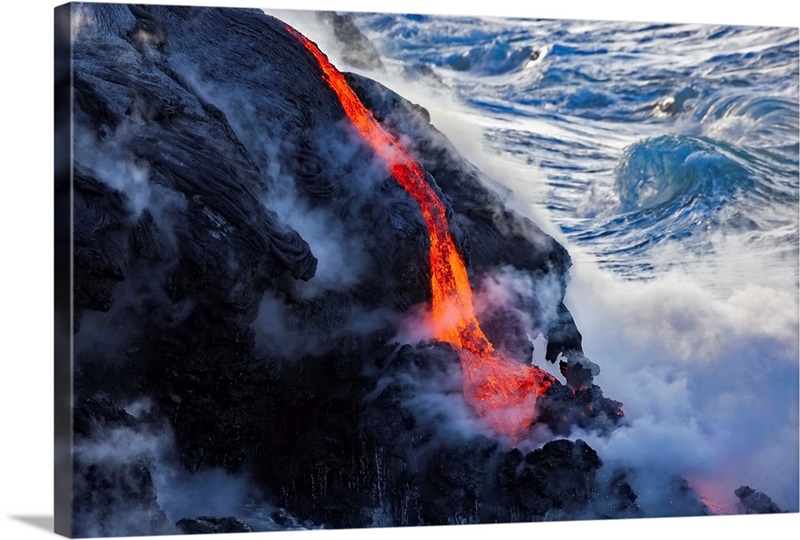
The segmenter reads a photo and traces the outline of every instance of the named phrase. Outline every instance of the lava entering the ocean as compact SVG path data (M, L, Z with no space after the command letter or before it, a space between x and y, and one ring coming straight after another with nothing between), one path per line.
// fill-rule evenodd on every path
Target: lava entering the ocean
M349 86L344 77L312 42L288 25L290 33L303 44L316 60L323 72L322 76L337 96L347 116L372 149L389 164L391 174L418 204L429 232L432 303L432 321L435 337L452 345L459 355L464 373L464 396L480 417L486 417L496 431L507 434L517 441L532 424L535 402L555 380L552 376L534 366L514 362L500 356L484 334L474 314L471 289L465 265L452 239L444 205L427 182L422 168L390 133L385 131Z

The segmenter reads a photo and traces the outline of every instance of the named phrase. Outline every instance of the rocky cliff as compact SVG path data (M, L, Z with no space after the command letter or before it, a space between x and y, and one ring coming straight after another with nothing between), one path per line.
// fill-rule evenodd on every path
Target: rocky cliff
M515 362L530 363L533 337L544 335L547 361L559 363L566 384L556 381L539 400L528 435L519 442L492 431L463 399L463 372L454 348L427 335L423 323L431 298L428 231L419 208L349 122L313 58L282 22L254 10L91 4L72 5L74 316L74 534L103 535L244 531L252 529L469 523L641 515L625 471L599 477L602 458L583 441L563 439L576 429L605 432L625 423L620 403L606 398L592 380L598 368L583 356L580 334L563 300L571 260L565 249L528 219L506 208L487 180L431 123L428 112L369 78L347 73L347 82L375 118L419 161L428 183L445 205L450 231L468 271L482 327L495 348ZM186 479L216 471L247 484L247 502L236 515L211 515L176 505L166 470ZM703 514L704 507L690 490L682 492L690 507ZM187 481L187 500L210 487Z

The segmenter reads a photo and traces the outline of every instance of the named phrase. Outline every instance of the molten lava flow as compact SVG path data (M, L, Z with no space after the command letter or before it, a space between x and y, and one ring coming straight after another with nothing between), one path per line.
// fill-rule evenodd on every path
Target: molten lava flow
M432 303L432 322L437 339L450 343L459 354L464 374L464 393L467 400L480 416L487 417L496 430L518 440L531 425L536 399L555 381L550 375L538 368L513 362L499 356L482 331L474 314L471 289L465 265L452 240L444 205L426 180L423 170L394 137L382 128L349 86L344 77L312 42L290 27L286 27L313 56L322 70L322 76L337 96L347 116L373 150L389 164L392 175L418 204L429 232Z
M708 509L710 515L731 515L735 513L731 508L726 505L722 503L716 503L712 501L707 497L701 495L701 501L705 504Z

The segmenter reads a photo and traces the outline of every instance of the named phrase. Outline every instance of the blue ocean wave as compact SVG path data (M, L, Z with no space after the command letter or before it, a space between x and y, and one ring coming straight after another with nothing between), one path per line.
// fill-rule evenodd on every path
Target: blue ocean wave
M643 211L667 207L677 212L694 211L700 205L704 206L703 213L710 215L742 191L751 191L756 182L754 172L748 165L748 157L741 150L737 151L724 144L708 139L676 135L667 135L639 142L628 148L617 171L614 188L619 198L619 207L622 212Z
M500 74L523 69L528 63L537 59L541 53L532 46L516 46L506 41L499 41L495 40L489 44L471 48L466 51L450 55L444 59L443 64L456 71L468 71L487 75Z
M660 271L657 261L661 247L677 245L697 259L714 260L713 243L722 238L747 245L754 257L775 258L775 276L792 275L797 284L800 170L798 29L685 24L493 19L449 17L423 18L362 14L356 18L383 54L404 65L427 64L444 80L474 117L487 119L482 127L487 150L526 167L535 167L548 187L530 186L540 206L568 239L603 265L628 278L645 279Z

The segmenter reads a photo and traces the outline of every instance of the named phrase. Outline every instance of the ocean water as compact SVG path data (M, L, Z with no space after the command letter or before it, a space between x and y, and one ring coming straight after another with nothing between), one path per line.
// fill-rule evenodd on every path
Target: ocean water
M744 483L769 494L782 509L798 512L798 311L800 232L798 28L785 28L401 15L359 13L351 17L380 53L386 69L363 72L430 110L433 121L466 156L512 192L507 201L565 244L574 260L566 301L582 333L585 352L602 370L596 381L608 396L622 401L630 425L602 438L580 433L609 465L635 468L634 488L647 515L670 515L670 502L660 495L675 477L685 478L720 514L737 512L733 490ZM275 12L318 43L340 69L360 71L346 64L331 31L306 12Z
M798 29L538 20L492 20L462 17L359 15L355 19L384 55L412 73L425 65L448 87L482 131L486 151L537 169L547 189L539 190L537 202L570 241L580 246L603 266L629 279L645 279L693 259L711 273L708 263L715 251L724 251L731 244L719 241L737 238L753 254L777 260L757 276L764 283L798 286Z

